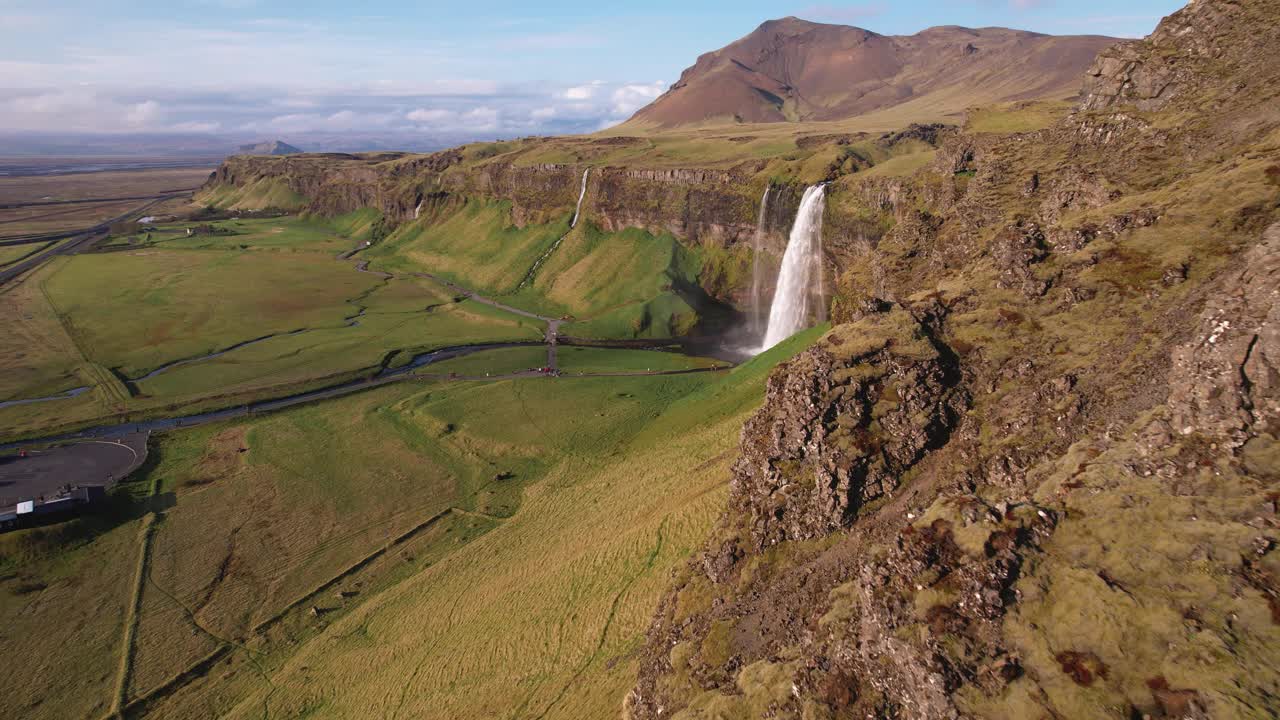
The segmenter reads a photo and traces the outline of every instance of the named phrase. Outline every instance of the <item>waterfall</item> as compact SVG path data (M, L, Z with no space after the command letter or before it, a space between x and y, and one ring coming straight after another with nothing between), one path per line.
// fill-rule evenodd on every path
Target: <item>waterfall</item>
M580 195L576 207L575 212L570 225L570 229L575 228L579 220L581 212L582 205L586 195L589 168L583 172Z
M762 336L764 332L764 316L762 304L762 296L764 280L764 268L761 262L767 216L768 202L774 186L768 185L765 190L759 210L756 229L753 241L753 276L751 296L751 330L754 336Z
M538 258L522 280L518 287L523 288L531 283L538 270L563 242L568 237L568 233L562 236L545 252ZM570 231L575 228L580 218L582 205L586 195L589 172L589 167L583 174L580 194L570 226Z
M809 320L810 298L814 293L814 286L822 284L821 252L822 223L825 206L825 183L807 188L804 194L788 241L770 314L763 349L769 349L801 330Z

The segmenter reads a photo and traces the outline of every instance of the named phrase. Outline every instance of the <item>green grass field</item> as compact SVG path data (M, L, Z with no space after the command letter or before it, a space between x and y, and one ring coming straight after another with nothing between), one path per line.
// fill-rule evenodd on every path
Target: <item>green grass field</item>
M762 399L763 380L774 363L815 339L812 331L725 375L509 381L395 386L260 418L160 437L148 470L120 489L112 514L0 537L0 617L17 652L33 659L0 678L11 707L29 718L105 717L124 678L123 702L149 697L148 713L162 717L260 716L391 717L613 716L635 674L633 655L669 571L699 544L718 512L741 421ZM215 654L215 665L154 696L153 691ZM121 650L126 626L133 628L128 653Z
M696 357L673 352L624 349L610 349L586 347L562 347L558 349L559 367L564 375L601 373L654 372L701 369L728 365L713 358Z
M61 259L44 283L49 298L87 355L131 378L172 361L207 354L247 340L301 328L339 326L355 310L350 301L372 292L380 284L375 276L354 272L350 266L322 256L285 257L271 254L189 252L153 249Z
M329 223L287 216L279 218L248 218L213 222L207 224L224 234L199 234L188 237L185 228L203 225L205 223L177 223L158 226L156 232L150 233L151 241L166 249L258 250L283 252L319 252L332 256L351 249L355 243ZM145 240L147 234L143 233L133 239Z
M0 408L0 424L11 437L127 413L143 416L224 405L283 394L409 362L413 354L449 345L542 338L543 323L469 300L457 301L452 292L430 280L358 272L352 262L334 257L357 243L344 232L369 234L378 216L364 211L330 222L307 218L240 219L215 223L235 234L186 236L181 224L158 229L149 247L55 259L25 280L0 291L0 303L14 320L0 344L0 402L51 396L86 384L96 390L74 399Z
M48 248L53 243L49 242L21 245L0 247L0 268L6 267L29 257Z
M445 374L456 373L461 376L470 377L516 373L546 366L548 359L548 351L545 345L497 349L433 363L426 367L423 372L434 374Z

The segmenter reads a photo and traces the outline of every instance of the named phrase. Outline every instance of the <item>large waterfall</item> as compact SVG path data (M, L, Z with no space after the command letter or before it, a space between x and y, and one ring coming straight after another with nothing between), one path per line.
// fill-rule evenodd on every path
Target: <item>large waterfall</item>
M808 321L810 310L810 299L815 293L815 287L822 285L822 224L825 205L825 184L808 187L803 196L784 256L762 349L769 349L803 329Z
M752 283L750 316L752 333L756 336L762 336L765 329L765 316L762 298L765 279L765 269L761 261L764 250L765 222L766 224L769 199L774 187L770 184L765 190L759 210L755 235L753 239L753 279Z

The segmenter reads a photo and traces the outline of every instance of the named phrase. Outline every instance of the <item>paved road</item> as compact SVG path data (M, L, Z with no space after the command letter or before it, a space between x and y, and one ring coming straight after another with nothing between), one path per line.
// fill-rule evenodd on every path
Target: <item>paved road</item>
M76 238L70 242L51 247L35 255L0 272L0 285L6 284L15 278L37 267L53 257L60 255L74 255L86 249L107 236L111 225L124 221L147 210L155 205L181 195L169 195L159 197L122 215L103 222L90 228L64 233L57 233L42 237L36 242Z
M199 188L187 188L170 190L160 193L135 196L99 198L91 198L68 200L40 201L9 203L0 204L0 210L17 209L23 208L87 204L148 200L171 197L193 192Z

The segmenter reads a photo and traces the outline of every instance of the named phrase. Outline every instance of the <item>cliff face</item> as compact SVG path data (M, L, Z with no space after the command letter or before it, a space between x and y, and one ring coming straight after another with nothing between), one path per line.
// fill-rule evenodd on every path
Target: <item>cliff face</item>
M310 212L332 217L368 207L377 209L394 223L410 222L433 206L481 198L510 201L515 225L546 222L575 209L585 166L564 164L516 165L505 161L465 166L456 150L412 160L378 161L356 157L308 156L283 158L231 157L214 173L209 185L243 186L263 180L278 182L307 199ZM761 196L767 182L747 172L689 169L645 169L604 167L591 168L584 210L603 229L614 231L634 226L655 232L667 231L688 242L725 247L753 238ZM766 227L776 245L782 245L801 193L787 186L774 195Z
M841 275L830 334L770 377L764 408L745 427L725 515L704 548L675 577L655 616L626 711L631 718L1270 717L1280 712L1280 334L1280 73L1267 59L1280 55L1280 1L1200 0L1164 22L1153 37L1102 56L1076 113L1047 129L1015 135L951 136L929 168L904 181L841 177L830 189L831 242Z
M1175 104L1191 110L1194 104L1229 102L1237 105L1251 103L1250 96L1262 90L1264 98L1267 82L1272 76L1266 67L1270 59L1254 55L1253 50L1276 40L1278 29L1266 3L1191 2L1187 7L1166 19L1145 41L1120 43L1101 52L1086 75L1081 105L1084 110L1097 110L1126 105L1145 111L1163 110ZM1259 36L1247 42L1239 41L1246 35ZM1232 82L1220 82L1228 76Z

